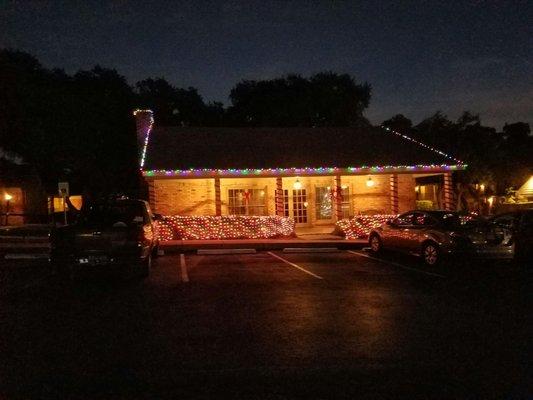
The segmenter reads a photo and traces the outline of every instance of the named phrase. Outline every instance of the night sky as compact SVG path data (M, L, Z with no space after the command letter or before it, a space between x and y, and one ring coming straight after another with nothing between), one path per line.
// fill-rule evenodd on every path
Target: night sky
M500 127L506 122L533 122L533 1L488 1L349 2L335 1L230 1L226 2L128 1L99 2L93 1L0 1L0 47L18 48L33 54L47 67L61 67L70 72L90 68L95 64L115 68L133 84L139 79L160 76L181 87L195 86L206 100L228 102L229 90L241 79L266 79L289 73L307 75L325 70L348 73L373 85L373 97L366 115L372 122L378 123L397 113L402 113L417 122L439 110L455 119L463 109L479 113L484 124Z

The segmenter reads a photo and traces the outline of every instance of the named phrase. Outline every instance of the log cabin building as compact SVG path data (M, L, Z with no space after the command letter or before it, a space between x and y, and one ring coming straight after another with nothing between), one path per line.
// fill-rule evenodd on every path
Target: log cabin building
M339 219L368 214L395 214L419 207L439 209L453 209L452 172L464 169L466 165L452 156L432 148L409 137L385 128L230 128L174 127L158 126L149 110L135 110L142 174L148 185L149 200L154 212L166 215L276 215L294 218L297 227L333 226Z

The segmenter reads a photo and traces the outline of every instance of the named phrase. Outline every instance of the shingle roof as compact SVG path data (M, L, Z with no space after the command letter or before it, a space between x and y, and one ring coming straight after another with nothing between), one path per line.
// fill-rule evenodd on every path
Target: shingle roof
M183 170L193 168L219 169L317 167L338 167L342 168L368 166L457 165L457 160L382 128L236 128L162 127L154 126L150 136L144 170Z

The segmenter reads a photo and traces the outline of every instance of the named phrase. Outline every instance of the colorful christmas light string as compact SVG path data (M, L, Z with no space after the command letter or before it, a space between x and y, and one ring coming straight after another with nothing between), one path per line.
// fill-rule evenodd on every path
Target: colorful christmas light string
M184 170L149 170L143 171L143 176L148 177L178 177L191 178L214 177L279 176L303 176L340 175L348 175L372 173L418 172L423 172L452 171L467 168L466 164L451 165L445 164L429 164L431 165L393 166L389 165L385 166L368 166L341 168L335 167L323 167L313 168L309 167L299 168L279 168L257 169L207 169L209 168L197 169L192 168Z
M145 110L138 109L133 112L134 117L135 116L139 113L145 113L149 114L149 125L146 130L146 134L144 140L141 156L140 163L140 169L143 170L146 158L148 143L149 145L149 139L150 135L154 122L153 113L152 111L147 109Z

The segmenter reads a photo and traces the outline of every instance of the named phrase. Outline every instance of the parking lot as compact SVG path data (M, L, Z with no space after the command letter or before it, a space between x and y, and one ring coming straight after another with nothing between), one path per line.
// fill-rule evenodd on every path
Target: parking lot
M185 398L217 398L225 395L234 398L399 398L526 398L531 372L528 368L531 331L529 305L532 275L506 264L457 264L431 271L408 257L388 254L377 260L362 250L294 253L279 251L226 255L168 254L157 259L148 280L123 280L103 275L68 284L51 277L2 298L0 329L1 391L6 398L160 398L181 396Z

